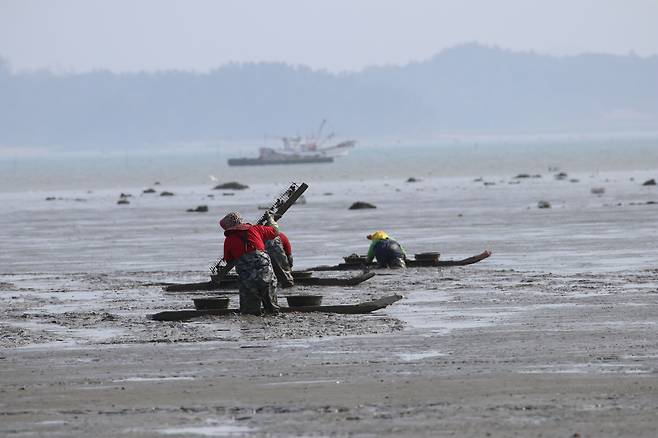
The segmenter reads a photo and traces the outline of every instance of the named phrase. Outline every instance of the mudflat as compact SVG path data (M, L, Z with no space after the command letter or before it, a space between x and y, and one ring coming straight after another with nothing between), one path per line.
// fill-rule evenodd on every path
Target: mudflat
M601 175L584 184L547 180L485 187L470 181L426 180L411 188L365 184L350 194L312 198L281 224L293 242L299 267L338 263L343 255L363 251L373 224L393 223L391 232L413 252L438 251L443 259L462 258L490 248L494 255L480 263L464 267L385 270L358 287L297 288L296 293L322 293L324 304L350 304L400 292L406 298L370 315L286 314L269 317L212 317L186 322L155 322L146 316L162 310L191 308L193 294L163 293L162 283L206 280L208 273L197 268L217 252L216 221L190 216L179 205L164 207L161 200L145 200L141 211L122 210L109 216L103 199L92 199L78 210L21 202L0 215L0 239L8 243L0 259L7 268L0 276L0 436L495 436L656 436L658 400L658 248L656 204L649 204L657 195L625 176ZM367 195L379 208L366 212L349 212L347 201ZM607 184L604 196L592 196L589 185ZM537 209L536 200L551 196L552 209ZM27 227L31 234L19 244L10 238ZM39 252L49 263L32 266L30 258ZM319 224L312 219L331 213L333 221ZM338 185L318 189L341 193ZM229 208L246 209L241 199ZM67 232L74 218L78 228ZM333 272L316 275L352 275ZM47 220L49 232L40 227Z
M372 315L323 315L293 314L264 318L248 317L210 318L188 323L162 323L107 315L73 323L73 316L65 317L82 331L102 328L115 336L82 345L35 345L2 349L2 433L8 436L185 436L288 435L425 436L575 436L654 436L658 403L658 333L655 320L658 297L658 270L612 275L566 275L538 274L473 266L430 272L407 272L372 279L368 290L403 288L414 278L422 277L405 301Z

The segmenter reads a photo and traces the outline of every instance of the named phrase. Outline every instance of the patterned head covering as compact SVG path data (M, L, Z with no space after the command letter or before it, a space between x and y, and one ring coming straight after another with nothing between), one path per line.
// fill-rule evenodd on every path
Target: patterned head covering
M379 230L367 236L367 239L372 240L384 240L389 238L389 236L384 231L380 230Z
M244 219L239 212L230 212L220 220L219 225L226 231L230 230L238 226L238 225L242 225L246 223Z

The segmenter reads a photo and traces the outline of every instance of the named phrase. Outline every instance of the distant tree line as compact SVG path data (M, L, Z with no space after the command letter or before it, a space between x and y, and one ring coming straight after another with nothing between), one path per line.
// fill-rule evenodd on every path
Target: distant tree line
M595 55L556 57L514 52L470 44L446 50L426 61L400 66L372 67L356 73L332 74L303 67L274 63L230 64L204 74L179 71L116 74L105 71L64 75L47 72L12 73L7 63L0 60L0 145L55 145L75 147L155 145L165 143L223 139L257 138L265 134L291 134L310 131L325 117L344 134L357 137L408 136L419 138L450 132L471 132L634 130L658 129L658 57Z

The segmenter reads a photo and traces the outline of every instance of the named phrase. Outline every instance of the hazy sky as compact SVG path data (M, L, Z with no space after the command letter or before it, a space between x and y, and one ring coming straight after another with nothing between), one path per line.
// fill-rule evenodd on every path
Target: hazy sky
M60 0L56 1L0 0L0 55L9 61L15 70L51 69L61 72L103 68L118 71L154 70L162 69L205 70L233 61L280 61L336 71L357 69L374 64L400 64L428 58L444 48L467 42L475 42L517 50L529 50L556 55L589 52L649 55L658 54L658 0L305 0L198 0Z

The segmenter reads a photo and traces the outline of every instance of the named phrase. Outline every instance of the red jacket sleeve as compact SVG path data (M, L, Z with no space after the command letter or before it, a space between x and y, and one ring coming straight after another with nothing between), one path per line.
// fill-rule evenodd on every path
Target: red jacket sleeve
M269 226L260 225L256 225L252 228L258 229L257 230L259 234L262 239L263 243L269 240L273 240L278 234L276 230L273 227Z
M224 260L228 261L232 261L236 258L233 250L235 246L235 236L231 235L230 235L225 238L224 245Z
M291 245L289 240L285 234L281 232L279 232L279 236L281 240L284 250L287 255L291 255L292 254L292 250Z

